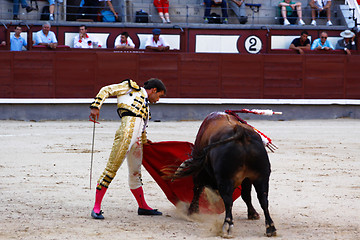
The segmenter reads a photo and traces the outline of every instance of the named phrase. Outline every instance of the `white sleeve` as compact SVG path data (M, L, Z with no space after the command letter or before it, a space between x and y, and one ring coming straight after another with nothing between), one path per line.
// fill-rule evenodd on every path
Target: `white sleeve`
M160 38L162 39L160 39L162 43L162 45L166 47L169 46L169 45L163 37Z
M54 32L51 32L51 33L52 38L51 36L52 40L51 38L52 43L57 43L58 42L56 36Z
M39 35L39 33L38 31L35 35L35 45L39 45L37 44L41 43L41 39Z
M98 45L98 47L105 48L103 45L103 44L100 40L96 39L95 40L97 41Z
M135 45L130 37L128 37L128 45L132 47L135 47Z
M79 36L75 36L73 42L73 47L76 48L81 48L81 43L79 43Z

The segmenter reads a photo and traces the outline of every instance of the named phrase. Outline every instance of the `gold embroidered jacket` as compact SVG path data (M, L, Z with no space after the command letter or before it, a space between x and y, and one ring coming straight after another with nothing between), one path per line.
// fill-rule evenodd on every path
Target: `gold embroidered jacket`
M120 83L106 86L100 89L99 93L96 96L94 101L89 108L96 108L100 110L102 105L108 97L113 96L117 96L117 105L120 118L124 112L131 112L132 116L141 117L144 121L146 126L149 116L149 104L147 98L148 96L146 90L143 88L138 86L138 84L132 80L126 79ZM142 137L146 142L146 135Z
M108 97L113 96L117 96L117 103L119 115L123 110L133 113L135 116L142 117L146 121L149 115L149 107L147 99L147 94L145 89L137 85L133 80L127 79L118 84L109 85L102 88L101 89L95 98L95 101L91 104L90 108L96 108L100 110L101 106Z

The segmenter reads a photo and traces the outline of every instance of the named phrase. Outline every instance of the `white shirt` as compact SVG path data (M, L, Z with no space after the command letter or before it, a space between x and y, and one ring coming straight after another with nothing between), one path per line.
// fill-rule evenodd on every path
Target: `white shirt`
M322 7L326 6L327 2L331 2L331 0L314 0L316 6L320 7L318 8L324 8Z
M155 47L163 46L165 47L170 45L164 40L165 39L161 37L163 36L159 36L159 40L156 42L154 41L153 36L149 36L147 40L145 46L146 48L146 46L150 46Z
M86 38L79 39L79 34L74 37L74 45L73 43L74 48L94 48L94 45L100 48L101 48L102 43L98 40L96 38L92 37L87 34L86 33ZM91 41L91 44L87 43L90 41Z
M116 38L115 43L115 47L119 45L122 46L128 46L135 47L135 45L131 39L132 38L128 37L126 42L125 43L121 43L121 35L120 35Z
M40 43L57 43L57 40L55 35L54 32L50 31L49 31L47 36L46 37L42 30L41 30L37 32L35 36L35 45L38 45Z

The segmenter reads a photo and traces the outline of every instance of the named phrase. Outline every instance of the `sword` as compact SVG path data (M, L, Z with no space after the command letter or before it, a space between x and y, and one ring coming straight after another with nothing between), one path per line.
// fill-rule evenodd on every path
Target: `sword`
M92 172L93 160L94 148L95 132L95 125L97 122L99 125L99 121L98 123L94 118L93 120L89 115L89 121L90 121L94 123L93 128L92 146L91 154L91 158L90 173L90 189L91 191Z

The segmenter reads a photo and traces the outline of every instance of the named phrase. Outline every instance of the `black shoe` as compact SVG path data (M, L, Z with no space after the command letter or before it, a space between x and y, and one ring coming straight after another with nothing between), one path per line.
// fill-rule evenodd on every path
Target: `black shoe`
M161 215L163 214L156 209L148 210L149 209L138 208L138 215Z
M20 20L17 15L14 15L13 18L13 20Z
M92 218L97 219L104 219L104 216L102 214L104 213L101 211L101 209L99 213L95 213L94 210L92 210L91 215Z
M35 8L28 6L26 8L27 13L32 12L30 11L37 10Z

